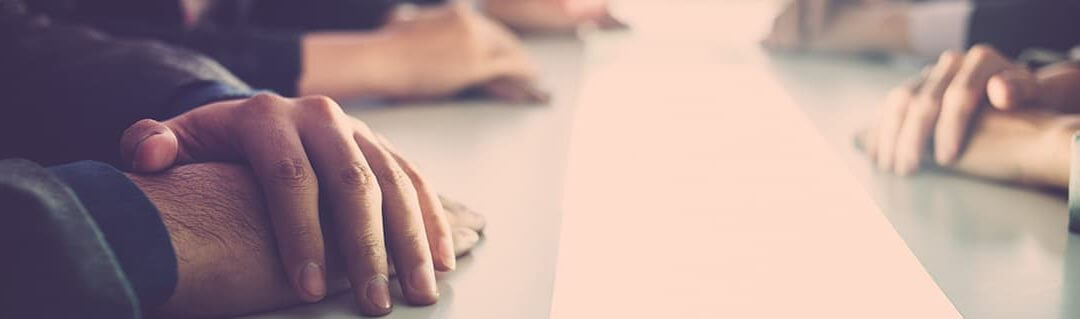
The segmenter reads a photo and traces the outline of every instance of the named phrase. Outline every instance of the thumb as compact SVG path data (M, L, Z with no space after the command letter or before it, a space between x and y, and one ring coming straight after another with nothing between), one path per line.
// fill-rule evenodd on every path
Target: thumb
M130 169L135 172L147 173L161 171L173 165L176 161L179 150L178 140L175 134L169 127L162 123L151 119L144 119L135 123L123 132L121 140L121 157L124 163L130 163Z
M996 74L988 80L986 90L989 101L995 108L1003 110L1015 109L1036 102L1040 99L1040 84L1032 73L1022 68L1010 68Z

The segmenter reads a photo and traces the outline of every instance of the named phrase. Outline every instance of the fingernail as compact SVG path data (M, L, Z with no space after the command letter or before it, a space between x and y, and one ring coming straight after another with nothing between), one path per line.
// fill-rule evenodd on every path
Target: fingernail
M434 273L430 264L422 263L416 267L411 274L409 281L411 287L415 295L419 297L427 297L425 296L438 297L438 292L435 283Z
M325 280L323 270L321 266L314 262L308 262L303 267L300 274L300 283L302 288L311 296L318 298L322 298L326 294Z
M448 238L439 241L439 250L442 255L443 265L447 268L443 271L453 271L456 267L456 256L454 251L453 242L452 238Z
M151 133L141 138L136 144L132 151L131 155L132 159L131 168L134 172L138 170L139 156L139 150L142 144L151 137L161 134L161 132L151 132Z
M367 284L365 291L367 301L380 310L389 310L391 306L391 302L389 294L389 287L388 278L381 274L380 274L373 277Z

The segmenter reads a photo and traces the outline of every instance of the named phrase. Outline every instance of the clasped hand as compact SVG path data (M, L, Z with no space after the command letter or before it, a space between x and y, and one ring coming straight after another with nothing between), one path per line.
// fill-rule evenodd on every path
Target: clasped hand
M322 196L336 235L336 241L361 311L372 316L390 312L388 265L392 258L406 299L412 304L432 304L438 298L434 270L447 271L455 269L455 253L450 228L438 197L415 167L361 121L346 114L337 103L326 97L285 98L271 94L260 94L247 99L223 101L202 106L163 122L142 119L125 131L122 140L123 156L136 172L157 172L178 164L218 161L244 163L250 166L263 194L283 267L297 295L304 301L318 301L326 295L326 244L319 213L319 201Z

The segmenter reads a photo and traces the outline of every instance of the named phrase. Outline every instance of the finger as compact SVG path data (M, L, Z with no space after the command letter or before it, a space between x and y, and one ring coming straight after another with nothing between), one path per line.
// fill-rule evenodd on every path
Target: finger
M466 227L456 227L453 231L454 252L458 257L468 253L470 251L478 244L481 239L479 233Z
M1007 69L1016 67L1009 61L987 45L976 45L971 48L963 58L955 77L948 86L947 90L942 99L942 103L934 135L936 161L941 165L948 165L955 159L960 150L973 114L986 95L987 83L991 76Z
M456 266L456 260L454 252L454 245L450 227L441 203L436 193L425 180L414 165L402 157L384 137L377 136L381 145L387 150L398 164L406 173L417 192L428 242L436 269L443 271L452 271Z
M280 97L268 94L256 96L246 101L239 110L249 114L262 114L258 116L243 117L235 126L243 132L263 132L259 134L234 134L241 137L240 148L250 164L266 196L270 218L284 267L301 300L313 302L323 298L326 292L324 243L318 216L318 193L317 180L294 124L275 106L290 102Z
M447 217L451 224L455 226L465 227L481 233L486 225L486 220L483 215L476 212L467 206L457 201L442 195L439 195L440 202L442 203L444 211L447 213Z
M502 77L490 81L482 86L483 90L488 94L498 99L513 103L546 103L550 101L550 94L547 92L538 88L534 83L524 80Z
M800 16L799 1L793 1L773 20L773 25L767 36L760 42L765 48L773 50L797 50L801 45L802 40L800 32Z
M1075 113L1080 110L1080 90L1076 89L1080 87L1080 67L1071 63L1064 63L1048 66L1038 70L1035 76L1038 84L1038 103L1044 106L1052 108L1062 112Z
M878 168L883 171L891 171L893 166L893 162L895 150L896 140L908 111L909 105L915 93L914 87L905 85L892 90L886 100L886 104L882 112L881 119L875 130L876 142L868 144L868 149L874 149L868 153L875 160Z
M363 314L376 316L389 313L392 305L389 293L389 275L383 228L381 191L371 169L352 136L352 124L337 104L327 98L307 98L299 100L303 108L299 110L305 121L301 139L314 164L321 188L329 198L341 252L345 260L348 276L354 291L355 302Z
M870 128L858 134L856 140L861 151L868 155L875 163L879 149L880 137L882 129L882 125L891 117L903 116L896 113L898 108L904 108L910 101L913 89L913 81L910 81L890 91L885 100L885 103L874 119Z
M606 30L625 30L631 28L628 24L616 17L606 8L601 14L593 18L593 22L601 29Z
M993 107L1003 110L1010 110L1018 108L1024 105L1034 103L1039 97L1038 88L1038 84L1033 74L1026 70L1022 69L1007 69L996 74L988 80L986 88L989 101Z
M811 38L821 34L825 28L829 14L830 6L829 0L802 0L796 2L799 2L803 9L803 14L801 19L802 23L803 32Z
M389 245L405 296L410 303L421 305L434 303L438 297L435 280L433 264L417 192L409 177L388 152L378 143L377 139L367 126L357 121L355 128L354 138L371 166L383 195L383 200L385 231Z
M172 166L176 161L179 150L178 140L174 132L167 125L151 119L144 119L135 123L123 132L121 139L121 157L123 163L130 163L130 169L135 172L147 173L160 171Z
M906 115L896 141L896 148L894 156L894 172L899 175L907 175L913 173L920 165L922 157L926 152L930 137L941 110L941 102L946 90L959 70L962 57L956 52L945 52L940 58L937 65L933 68L919 94L912 102Z

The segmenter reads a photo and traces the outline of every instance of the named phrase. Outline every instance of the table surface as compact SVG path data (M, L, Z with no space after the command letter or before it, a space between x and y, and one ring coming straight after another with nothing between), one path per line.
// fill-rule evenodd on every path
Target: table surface
M925 173L906 179L878 173L851 147L851 136L875 110L886 90L918 69L913 65L807 57L768 57L752 41L767 27L775 2L685 0L656 3L623 0L622 12L635 27L631 33L585 33L583 40L567 37L530 38L526 44L545 71L544 84L556 94L550 106L518 106L476 101L385 107L349 106L349 113L364 119L415 161L441 191L474 207L490 219L485 241L450 274L440 274L441 303L426 308L397 305L391 318L704 317L910 317L1027 318L1074 317L1080 315L1076 301L1080 278L1066 270L1080 266L1080 241L1065 231L1066 215L1064 197L942 173ZM354 318L349 297L337 296L320 303L254 316L260 318Z

